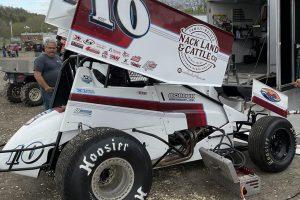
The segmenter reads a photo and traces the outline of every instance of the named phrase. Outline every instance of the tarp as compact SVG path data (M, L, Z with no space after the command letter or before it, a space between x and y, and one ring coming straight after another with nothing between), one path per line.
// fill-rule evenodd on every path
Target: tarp
M199 20L191 16L181 12L155 0L79 0L67 42L66 48L70 50L117 66L123 68L172 84L200 85L211 86L221 86L230 55L232 51L233 38L231 34ZM59 0L53 0L52 5L56 2Z

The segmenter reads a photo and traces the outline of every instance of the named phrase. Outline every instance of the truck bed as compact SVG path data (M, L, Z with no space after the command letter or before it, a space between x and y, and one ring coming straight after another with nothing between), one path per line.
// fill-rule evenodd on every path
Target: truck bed
M16 73L33 74L34 72L34 68L33 66L34 58L26 59L21 59L15 58L11 59L10 58L6 59L1 59L0 62L0 71L2 71L6 73Z

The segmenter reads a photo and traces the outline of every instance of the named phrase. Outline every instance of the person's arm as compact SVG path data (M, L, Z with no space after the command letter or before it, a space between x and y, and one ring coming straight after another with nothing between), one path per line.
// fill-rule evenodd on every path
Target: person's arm
M48 85L42 76L41 72L37 71L35 71L34 74L34 76L37 81L42 88L48 93L53 91L53 88Z
M299 88L300 86L300 79L298 79L294 82L294 86Z

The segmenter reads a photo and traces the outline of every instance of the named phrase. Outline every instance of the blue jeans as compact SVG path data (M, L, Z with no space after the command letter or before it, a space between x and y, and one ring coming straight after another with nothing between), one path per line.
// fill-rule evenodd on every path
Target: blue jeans
M43 89L41 89L42 99L43 99L43 103L45 110L49 110L50 109L50 105L52 100L52 97L53 93L51 92L52 93L48 93Z

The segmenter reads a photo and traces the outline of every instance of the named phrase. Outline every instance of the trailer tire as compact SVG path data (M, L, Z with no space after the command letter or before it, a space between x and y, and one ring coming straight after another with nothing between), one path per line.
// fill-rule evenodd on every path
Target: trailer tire
M280 172L286 169L291 163L295 155L296 147L296 137L294 133L294 129L289 121L285 119L280 117L267 116L258 120L253 126L250 133L248 141L248 149L249 155L254 164L264 171L271 172Z
M56 166L55 177L57 187L60 192L62 199L67 200L98 199L129 199L127 200L137 199L142 200L146 198L150 191L152 183L152 165L149 154L144 146L135 138L119 130L108 128L95 128L83 132L76 137L67 144L61 153Z
M43 101L42 97L41 90L37 82L31 82L24 85L21 90L21 99L25 105L25 106L29 107L33 107L42 105Z
M20 95L21 91L22 85L21 83L7 83L5 86L4 91L6 95L7 100L12 103L18 103L22 102L21 97L21 93Z

